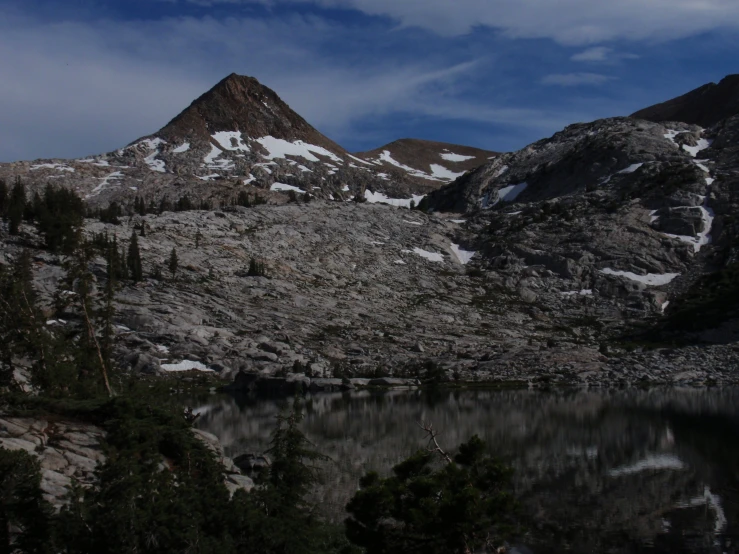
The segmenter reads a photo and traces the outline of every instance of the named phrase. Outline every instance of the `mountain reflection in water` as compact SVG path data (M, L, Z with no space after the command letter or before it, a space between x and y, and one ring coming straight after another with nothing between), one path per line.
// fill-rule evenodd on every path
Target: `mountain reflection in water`
M533 552L738 552L739 532L739 389L665 389L649 390L567 390L548 392L522 390L487 391L467 390L403 392L399 391L322 394L306 396L303 429L319 451L334 459L325 469L323 483L313 497L330 519L343 519L343 507L356 489L359 477L372 468L383 472L425 443L418 421L429 421L440 431L439 442L449 450L476 433L488 443L491 452L507 461L515 468L514 487L531 521L526 541ZM290 405L292 399L218 396L208 398L200 407L199 427L219 437L228 456L266 450L276 414Z

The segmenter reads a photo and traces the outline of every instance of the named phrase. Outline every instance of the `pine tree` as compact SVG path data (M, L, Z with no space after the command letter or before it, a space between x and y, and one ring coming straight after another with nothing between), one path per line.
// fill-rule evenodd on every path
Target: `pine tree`
M24 451L11 451L0 447L0 552L18 552L38 554L53 552L49 545L52 508L44 499L40 486L41 478L39 462L32 456ZM12 543L9 531L15 527L17 534Z
M5 180L0 179L0 216L4 220L6 219L8 206L8 188Z
M137 236L135 231L132 231L127 256L127 264L131 279L136 283L143 280L143 272L139 249Z
M8 209L9 231L10 235L17 235L19 231L21 221L22 221L26 207L26 196L25 187L19 177L17 178L15 183L11 192Z
M178 268L178 259L175 247L173 247L169 258L168 267L173 279L176 277L176 273Z
M264 263L260 261L253 257L250 260L249 267L247 273L248 276L265 276L265 267Z
M195 246L196 250L200 245L200 241L202 237L202 235L200 231L200 229L198 229L195 236Z
M30 253L25 250L14 260L9 271L4 271L0 277L0 352L2 356L1 362L12 376L14 358L18 357L32 360L31 377L35 385L46 387L50 358L47 337L44 328L44 319L37 305L37 295L33 285L33 276ZM6 375L4 381L10 381Z
M86 210L84 202L73 190L49 185L45 189L43 199L34 196L34 210L39 230L44 236L46 247L53 252L59 251L70 256L79 245L81 238L81 229L83 225Z
M85 397L98 395L103 387L109 397L115 396L110 381L110 368L106 363L95 323L100 319L98 315L100 310L96 309L97 289L91 268L94 252L91 243L82 242L67 262L67 286L74 291L74 304L79 311L83 324L75 337L70 337L68 343L74 345L70 353L73 358L73 365L77 373L76 393Z
M118 258L120 262L120 271L121 279L129 279L129 267L127 261L127 257L124 248L122 244ZM117 240L114 234L114 242Z
M486 455L485 443L476 436L460 446L458 454L453 457L444 452L436 440L436 433L431 426L424 426L430 438L428 450L421 450L394 467L392 476L384 478L372 471L360 480L360 489L346 506L350 516L346 521L347 537L355 544L364 548L367 554L400 554L423 551L432 554L461 554L494 549L516 529L517 506L512 493L510 468Z

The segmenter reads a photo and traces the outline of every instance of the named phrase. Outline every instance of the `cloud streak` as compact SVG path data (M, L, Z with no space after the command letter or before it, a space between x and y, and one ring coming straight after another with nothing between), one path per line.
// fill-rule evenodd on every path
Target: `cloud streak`
M464 83L475 73L488 70L485 58L455 62L442 57L408 60L364 58L361 64L325 54L325 50L335 50L331 41L350 44L345 35L356 31L318 17L293 15L280 19L202 18L182 17L151 21L91 21L43 22L27 17L12 17L0 24L0 51L16 53L0 57L0 101L5 108L0 115L0 162L21 159L82 156L118 148L141 136L154 132L224 76L233 71L256 76L321 131L336 139L352 138L354 128L365 120L399 114L403 116L492 123L540 130L559 118L541 111L463 97Z
M545 85L554 85L568 87L572 87L584 85L589 85L594 86L603 84L614 79L613 77L605 75L593 73L568 73L564 74L551 74L542 78L541 82Z
M733 0L619 0L615 3L590 0L456 0L452 2L446 0L310 0L197 0L198 4L239 3L259 4L270 7L282 5L310 4L325 8L357 10L368 15L388 17L405 26L422 27L444 36L463 35L480 26L496 29L513 38L548 38L567 45L594 44L621 39L630 40L664 41L682 38L717 29L739 29L739 3Z

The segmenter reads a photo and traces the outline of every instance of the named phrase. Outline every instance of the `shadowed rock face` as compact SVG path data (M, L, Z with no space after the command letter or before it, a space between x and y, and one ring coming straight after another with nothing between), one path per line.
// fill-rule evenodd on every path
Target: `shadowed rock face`
M634 113L629 117L657 122L678 121L708 127L735 115L739 114L739 75L728 75L717 84L713 83L707 84L676 98L645 108Z

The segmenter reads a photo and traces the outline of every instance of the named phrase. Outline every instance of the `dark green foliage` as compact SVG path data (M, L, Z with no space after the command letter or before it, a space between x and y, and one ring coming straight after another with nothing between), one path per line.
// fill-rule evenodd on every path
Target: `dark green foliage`
M269 452L273 462L257 481L260 486L247 495L236 495L233 502L238 508L233 511L239 519L235 527L243 530L245 535L239 542L250 552L262 554L307 554L337 552L351 552L344 538L320 521L304 498L318 478L318 471L314 464L329 459L314 451L311 444L298 427L303 416L297 401L289 414L278 416L277 425L271 436L271 446Z
M134 212L139 215L144 216L147 214L147 210L145 201L142 198L137 196L134 201Z
M160 200L159 204L158 213L161 214L167 211L171 211L172 207L171 203L166 196Z
M143 280L143 272L138 243L138 239L135 231L132 231L129 243L129 246L126 261L127 259L127 266L130 276L134 283L139 282Z
M265 266L264 262L258 260L252 257L250 260L249 266L247 274L249 276L265 276L266 272L265 270Z
M196 249L199 248L200 244L200 240L202 239L202 235L200 231L200 229L198 229L195 236L195 247Z
M30 223L36 220L37 215L41 208L43 202L38 192L35 192L30 202L26 202L23 218L26 221Z
M66 288L74 294L60 296L57 301L59 309L70 310L79 320L79 325L61 327L57 340L61 353L55 356L55 360L65 360L65 365L61 369L54 365L50 365L46 392L52 396L62 396L91 397L104 394L111 394L109 379L112 368L102 357L99 332L94 323L105 318L106 303L98 288L91 270L92 262L94 258L94 249L91 243L84 242L64 264L66 271Z
M8 188L5 180L0 179L0 216L4 221L7 216L8 205L9 201L8 192Z
M123 215L121 207L119 206L117 202L111 202L107 208L100 211L99 218L100 222L107 223L117 225L121 223L119 218Z
M46 248L53 252L59 252L69 255L77 248L80 240L80 230L83 224L86 211L84 202L74 191L61 187L54 187L49 185L45 188L43 198L34 195L34 210L39 230L44 236Z
M305 203L309 203L312 199L312 195L308 192L306 192L302 197L303 202Z
M180 198L175 202L174 209L175 212L185 211L189 211L195 209L195 207L187 194L186 194Z
M350 516L346 521L347 536L353 543L366 549L366 554L389 554L413 552L448 554L474 552L483 547L496 547L513 529L516 511L513 497L510 491L510 469L485 454L485 444L476 436L460 446L458 453L451 462L442 461L439 468L435 455L425 451L420 451L394 467L392 476L382 479L377 473L369 472L360 482L360 489L346 506Z
M49 338L44 328L45 319L37 307L36 294L32 284L33 279L30 255L28 251L23 251L14 261L11 267L0 272L0 363L3 367L2 386L8 386L15 366L14 361L20 358L27 358L33 360L32 370L34 381L38 382L41 376L46 373L49 356Z
M10 235L17 235L20 227L26 207L26 196L25 187L19 177L17 178L10 195L7 211L9 230Z
M54 552L51 547L50 534L51 507L43 498L40 486L41 478L39 464L35 458L24 451L10 451L0 447L0 552L20 552L25 554L48 553ZM9 532L11 527L17 528L18 532L11 536Z
M250 207L265 204L267 200L255 192L253 196L248 192L241 190L238 194L235 201L235 205L246 207Z
M289 202L295 203L298 202L298 199L296 191L292 189L288 191L288 198Z
M168 268L171 274L173 279L176 277L176 273L178 268L178 258L177 253L175 248L173 246L169 259L168 264Z
M236 552L236 542L231 535L230 523L234 517L228 493L222 482L222 469L211 453L190 431L189 425L171 409L158 407L157 403L136 399L136 394L109 401L87 416L101 421L107 434L108 449L106 464L98 471L99 487L85 491L78 490L71 504L59 516L58 539L68 554L125 552L170 553L174 552L227 553Z

